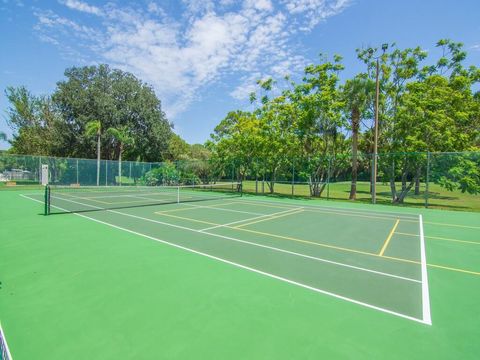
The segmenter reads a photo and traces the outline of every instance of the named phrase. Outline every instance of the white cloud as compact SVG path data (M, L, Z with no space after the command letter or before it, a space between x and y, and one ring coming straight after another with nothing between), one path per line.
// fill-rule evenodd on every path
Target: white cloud
M78 11L96 15L102 15L102 11L97 7L78 0L63 0L60 2L69 8Z
M76 10L98 15L100 21L94 28L47 11L36 11L38 21L36 28L39 38L74 53L73 45L80 52L88 53L94 62L107 62L114 66L133 73L146 82L153 85L169 117L173 118L201 96L201 92L204 87L227 76L238 78L238 86L229 94L236 99L248 98L249 93L255 89L256 80L270 76L281 77L289 73L300 71L307 61L299 54L293 38L298 24L306 30L312 28L314 23L340 12L349 4L349 0L282 0L276 4L269 0L244 0L238 7L229 0L224 0L219 4L210 0L184 0L184 11L180 14L167 14L159 1L151 1L143 7L121 6L113 2L99 8L77 0L63 0L64 5ZM315 14L321 17L314 20Z
M480 44L476 44L472 46L471 47L472 50L480 51Z
M351 5L352 0L282 0L282 1L288 11L293 15L303 15L307 21L299 27L301 31L310 31L319 23L326 20L328 18L336 15L344 11L347 7Z

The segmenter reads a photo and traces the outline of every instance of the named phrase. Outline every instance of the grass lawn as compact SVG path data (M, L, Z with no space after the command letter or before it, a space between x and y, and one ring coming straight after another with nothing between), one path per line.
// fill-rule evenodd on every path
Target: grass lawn
M429 184L428 201L428 206L432 208L471 211L480 211L480 195L474 195L457 191L452 192L445 189L436 184ZM348 201L350 190L350 182L340 182L336 183L331 183L325 189L320 199L344 200ZM425 185L423 182L420 187L420 195L414 195L413 189L407 196L402 206L425 207ZM389 184L377 183L377 203L387 205L391 204L391 194ZM370 186L369 182L357 182L357 202L366 203L371 203L371 196L369 190ZM279 195L292 196L292 184L282 183L276 183L274 189L274 195ZM306 184L294 184L293 196L306 197L316 200L310 197L309 186ZM245 181L243 187L244 192L255 193L256 190L255 181ZM258 181L258 193L262 194L262 182ZM266 196L268 194L269 189L265 181L264 190ZM401 188L401 184L397 182L397 191Z

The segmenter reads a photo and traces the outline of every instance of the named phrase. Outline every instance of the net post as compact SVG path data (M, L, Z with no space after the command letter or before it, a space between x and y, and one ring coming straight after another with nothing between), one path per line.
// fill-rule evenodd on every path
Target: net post
M49 185L45 185L44 202L44 215L49 215L50 213L50 187Z
M180 186L177 185L177 204L180 203Z

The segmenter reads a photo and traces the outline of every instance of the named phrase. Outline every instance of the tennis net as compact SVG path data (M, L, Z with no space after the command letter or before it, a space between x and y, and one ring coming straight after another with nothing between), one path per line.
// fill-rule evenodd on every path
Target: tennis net
M107 186L103 187L89 186L85 187L81 186L54 186L48 185L45 189L45 214L100 211L105 210L159 205L166 204L212 200L217 200L225 198L242 196L242 188L241 183L229 182L227 183L204 184L198 185L168 186Z

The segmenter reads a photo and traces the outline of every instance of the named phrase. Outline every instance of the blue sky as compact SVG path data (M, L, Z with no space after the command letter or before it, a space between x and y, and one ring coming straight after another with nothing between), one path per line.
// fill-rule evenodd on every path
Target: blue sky
M260 0L207 0L175 1L171 0L105 1L63 0L53 1L0 0L0 44L2 52L0 59L0 130L12 136L5 120L5 112L8 104L3 93L6 87L25 85L35 94L50 94L55 88L56 82L63 79L63 71L69 67L105 63L132 73L153 86L169 118L175 125L175 131L190 143L206 141L215 126L229 110L250 108L247 95L255 88L255 80L270 76L281 79L285 74L299 75L305 65L317 61L319 53L343 55L346 68L343 77L349 76L363 69L355 57L355 48L378 45L385 42L396 42L401 48L419 46L435 54L435 42L443 37L463 42L469 53L467 63L480 66L480 1L476 0ZM5 143L0 143L0 150L9 146Z

